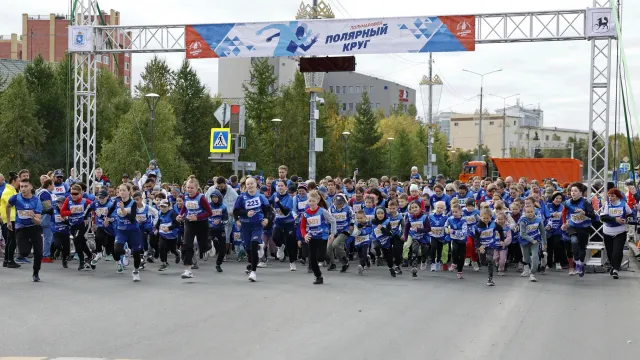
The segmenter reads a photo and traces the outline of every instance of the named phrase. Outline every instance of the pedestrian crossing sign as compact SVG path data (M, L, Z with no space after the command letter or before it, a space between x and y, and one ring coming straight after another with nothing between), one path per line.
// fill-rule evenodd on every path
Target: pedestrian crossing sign
M229 153L231 148L230 143L230 128L211 128L210 147L210 153Z

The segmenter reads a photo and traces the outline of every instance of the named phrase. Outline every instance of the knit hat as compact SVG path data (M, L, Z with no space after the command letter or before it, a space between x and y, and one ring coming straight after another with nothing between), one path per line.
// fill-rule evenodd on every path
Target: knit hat
M298 190L302 189L308 192L308 184L303 182L299 184L298 185Z
M413 191L420 191L418 185L414 184L413 183L410 187L410 192Z

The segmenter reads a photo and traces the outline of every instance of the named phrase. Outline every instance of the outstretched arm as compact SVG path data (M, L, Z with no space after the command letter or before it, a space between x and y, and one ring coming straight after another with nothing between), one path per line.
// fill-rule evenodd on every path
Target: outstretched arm
M316 35L311 41L308 45L304 45L304 44L299 46L299 48L305 51L306 51L312 47L317 41L318 40L318 36Z

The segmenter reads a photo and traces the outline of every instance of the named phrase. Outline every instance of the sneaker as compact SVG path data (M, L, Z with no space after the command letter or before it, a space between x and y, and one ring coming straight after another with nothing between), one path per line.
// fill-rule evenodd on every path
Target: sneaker
M619 275L618 270L613 270L612 275L613 278L615 279L619 279Z
M307 272L310 274L314 272L313 271L309 265L307 268Z
M316 277L313 283L314 285L323 284L323 277Z
M306 259L300 259L300 263L303 265L307 264L306 263Z
M413 266L411 270L412 276L413 277L417 277L418 270L416 266Z
M396 266L394 269L395 273L398 275L402 275L402 271L400 267L401 266Z
M576 273L574 268L570 268L569 271L568 275L570 276L574 276Z
M383 263L382 259L383 260L381 257L378 257L376 260L376 266L381 266Z
M527 264L525 267L524 265L523 271L520 276L522 277L526 277L530 275L531 275L531 271L529 266Z
M154 258L152 256L148 256L150 257L147 257L146 262L149 263L154 263Z
M363 275L364 271L364 267L362 265L358 265L358 273L359 275Z
M371 259L370 255L367 255L366 264L366 268L369 269L370 269L371 265Z
M138 269L134 269L132 273L133 282L140 282L140 278L139 271Z
M493 278L489 278L487 281L487 286L495 286L495 284L493 280L491 279Z
M16 269L21 267L22 266L14 261L11 261L7 263L7 268L9 268Z
M336 264L332 264L328 267L328 271L335 271L337 268Z
M478 262L472 262L473 271L476 272L478 272L480 269Z
M583 277L585 274L585 266L586 265L582 264L577 265L579 266L579 271L578 273L579 277Z
M223 271L220 265L216 265L216 271L220 273L223 272Z
M169 266L168 263L163 263L158 270L160 272L165 271L168 267Z
M259 244L258 252L258 256L259 258L263 258L265 253L264 250L264 244Z
M117 262L116 263L117 273L122 275L124 268L121 262L119 261Z
M188 279L193 278L193 274L189 269L185 269L182 275L181 276L182 279Z
M449 267L448 264L442 264L442 271L445 272L449 271Z
M505 273L502 271L498 271L497 275L500 276L505 276Z
M457 272L457 278L459 279L463 279L463 273L461 272Z
M420 266L420 270L422 271L426 270L427 264L425 263L421 263Z
M96 266L99 260L102 259L102 253L94 253L91 261L91 265Z
M255 282L257 278L256 275L255 271L251 271L248 277L248 280L252 282Z
M442 270L442 265L439 261L437 264L436 262L436 272L441 272Z
M113 255L106 255L105 260L106 261L114 261Z
M39 274L35 273L37 274L33 274L32 278L33 282L40 282Z
M52 263L54 262L53 259L52 259L49 257L43 257L41 262L44 263Z
M296 267L295 263L290 263L290 271L295 271L297 270Z
M519 263L518 266L518 272L520 272L524 271L524 265L521 263Z
M546 271L546 267L542 267L542 266L538 268L538 273L542 275L544 275Z
M548 254L545 250L545 252L543 252L543 255L541 259L541 266L544 268L546 268L548 260Z
M62 262L63 269L64 268L68 268L68 263L66 259L65 258Z
M390 275L395 278L396 277L396 273L394 269L393 268L389 268Z
M437 269L437 265L436 263L432 263L430 269L431 272L435 272ZM423 264L426 269L426 263L423 263L421 266L421 270L423 270L422 266Z
M181 250L177 250L177 254L178 253L175 257L175 264L179 264L181 260Z
M449 265L448 270L450 272L455 272L457 269L456 265L455 267L454 264L450 264L452 265Z
M530 274L529 276L529 280L532 282L537 282L537 280L535 276L533 275L535 274Z
M267 263L260 261L257 265L258 268L265 268L267 267Z
M81 271L85 269L85 264L83 263L79 263L78 267L78 271Z
M347 263L348 264L344 264L341 269L340 272L340 273L344 273L346 272L350 265Z
M470 266L471 260L470 258L465 258L464 265L466 267Z
M277 249L277 253L276 255L279 260L283 260L284 258L284 250L285 246L283 245Z
M198 264L195 264L191 266L192 271L193 270L195 270L199 269L199 268Z
M30 264L31 262L31 261L24 257L17 257L15 260L16 263L23 264Z
M403 260L402 267L409 267L409 263L408 260Z
M556 271L561 271L562 269L562 265L560 263L556 263L555 265Z
M3 267L7 268L8 266L8 262L7 261L3 261Z

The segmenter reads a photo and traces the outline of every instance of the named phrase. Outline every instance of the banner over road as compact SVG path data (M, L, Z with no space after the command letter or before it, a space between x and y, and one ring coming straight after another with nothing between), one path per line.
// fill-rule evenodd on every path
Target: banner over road
M192 25L185 26L185 45L187 58L209 58L307 56L345 55L394 53L413 53L475 51L475 15L467 16L442 16L364 19L301 20L286 22L240 23Z

